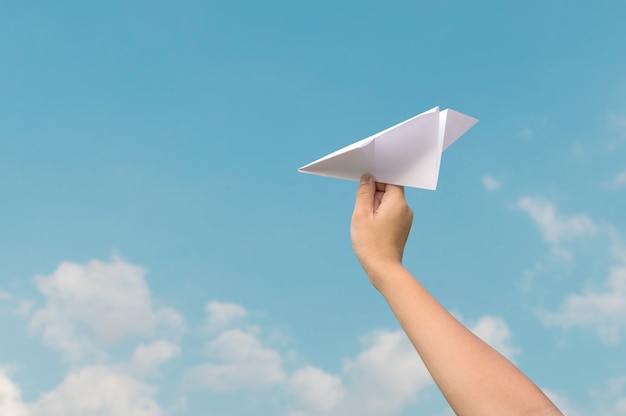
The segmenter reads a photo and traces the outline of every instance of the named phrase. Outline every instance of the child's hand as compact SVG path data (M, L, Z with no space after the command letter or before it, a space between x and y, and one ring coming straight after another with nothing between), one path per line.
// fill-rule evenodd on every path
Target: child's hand
M401 264L404 249L412 223L413 213L406 203L403 187L375 182L371 175L363 175L360 186L357 192L356 201L351 224L351 235L353 248L358 259L373 285L378 288L383 274L381 270Z

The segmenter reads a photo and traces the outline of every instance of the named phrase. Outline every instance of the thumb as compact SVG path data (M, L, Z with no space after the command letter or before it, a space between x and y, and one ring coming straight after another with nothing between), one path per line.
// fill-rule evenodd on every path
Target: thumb
M354 213L358 215L368 215L372 213L374 209L374 200L376 189L376 185L371 175L367 174L361 175L360 185L357 191Z

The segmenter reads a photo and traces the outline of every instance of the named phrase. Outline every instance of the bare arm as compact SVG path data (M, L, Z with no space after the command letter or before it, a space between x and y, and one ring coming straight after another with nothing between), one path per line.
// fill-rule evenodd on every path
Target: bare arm
M412 212L407 205L402 187L377 183L369 176L363 176L358 192L351 227L351 233L354 251L369 279L385 298L402 327L419 354L443 394L458 416L557 416L562 414L533 382L504 357L476 336L459 322L429 294L426 290L402 265L402 256L412 221Z

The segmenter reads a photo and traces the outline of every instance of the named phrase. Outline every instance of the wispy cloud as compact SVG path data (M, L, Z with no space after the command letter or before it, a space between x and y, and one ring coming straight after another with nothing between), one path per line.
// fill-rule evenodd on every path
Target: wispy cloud
M32 300L23 298L16 297L10 293L0 290L0 304L7 305L10 313L26 318L29 317L34 304Z
M603 290L588 289L579 294L573 294L566 297L557 312L544 312L539 314L541 321L547 325L560 327L565 330L574 327L585 328L596 332L605 344L618 344L620 340L620 334L626 330L626 267L615 267L611 272Z
M529 127L525 128L523 128L523 129L517 132L515 136L522 139L527 140L531 139L533 137L534 133L533 129Z
M613 113L609 115L609 122L610 126L622 136L626 137L626 115Z
M561 242L566 239L577 237L591 236L597 233L597 227L590 217L584 214L580 214L569 216L563 216L558 213L556 205L551 202L537 198L523 197L518 202L518 208L527 213L539 229L543 237L544 241L550 245L555 253L562 255L566 258L570 258L570 253L561 248Z
M626 376L618 376L610 379L608 381L602 388L597 391L592 391L591 393L594 403L594 410L592 414L598 416L611 416L626 415Z
M618 173L617 173L613 179L609 182L606 185L607 188L615 190L622 188L626 185L626 170L623 171Z
M492 192L497 190L501 188L502 184L501 182L493 178L492 176L488 175L484 175L481 179L484 188L488 191Z
M603 343L608 344L620 344L622 334L626 332L626 252L618 239L614 236L612 251L614 256L618 263L610 269L608 277L600 289L589 286L580 293L567 295L555 313L542 310L537 312L540 319L545 325L558 327L564 330L577 327L593 331L597 333Z
M585 155L585 150L582 144L577 142L578 143L574 143L572 147L572 151L573 155L578 156L576 157L581 157Z
M608 129L610 133L610 137L604 146L605 150L612 151L618 147L626 136L626 116L622 113L613 113L608 113Z

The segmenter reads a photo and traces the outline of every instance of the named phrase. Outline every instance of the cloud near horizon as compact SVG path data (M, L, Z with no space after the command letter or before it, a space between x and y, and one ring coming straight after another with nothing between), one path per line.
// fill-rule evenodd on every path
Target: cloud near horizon
M58 352L68 364L68 370L56 387L41 393L34 402L25 402L19 387L5 370L0 373L0 408L3 416L95 416L103 414L114 416L158 416L167 414L159 400L160 368L182 354L179 331L184 319L178 312L166 306L158 306L150 293L144 269L115 257L110 262L92 261L86 264L63 263L50 275L35 277L36 286L44 296L43 305L36 305L27 319L29 329L41 335L42 344ZM277 388L286 404L285 412L294 415L337 415L355 412L365 415L393 415L415 402L419 392L434 385L428 372L402 330L378 329L363 336L360 349L354 356L343 358L340 373L334 374L309 363L295 363L289 357L293 352L274 347L264 339L264 329L248 322L249 313L243 305L211 300L206 305L206 322L200 331L207 339L204 345L205 362L189 366L183 373L178 383L184 390L205 389L221 394L272 389ZM511 333L503 318L484 316L471 325L471 329L505 355L511 357L517 352L511 343ZM125 356L111 351L123 339L138 340ZM178 402L184 403L186 397L178 397Z
M40 334L45 345L60 351L66 361L77 362L91 355L103 355L108 347L126 337L132 336L151 337L161 330L177 332L182 329L183 319L173 308L155 305L145 278L146 270L114 257L111 262L107 263L95 260L83 265L68 262L60 264L52 274L47 276L37 276L35 280L38 289L45 299L45 304L33 311L28 323L29 328L33 333Z

